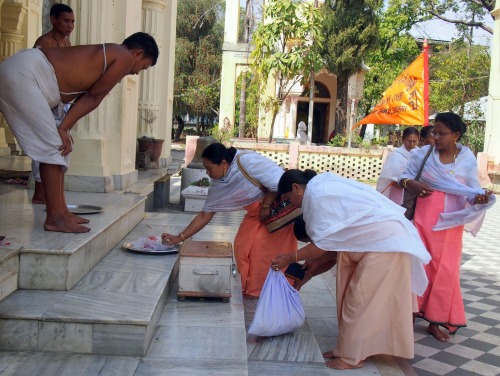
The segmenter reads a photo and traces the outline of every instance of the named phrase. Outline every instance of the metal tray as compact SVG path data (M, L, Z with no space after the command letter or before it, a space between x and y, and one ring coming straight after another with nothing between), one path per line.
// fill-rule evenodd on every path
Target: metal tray
M99 206L87 205L86 205L67 204L67 207L70 212L74 214L78 214L82 215L89 214L94 214L99 213L103 211L103 208Z
M123 244L124 248L131 252L142 254L158 255L171 254L178 253L180 248L180 246L175 244L174 248L160 251L151 250L151 249L142 248L134 247L134 243L128 243L128 242Z

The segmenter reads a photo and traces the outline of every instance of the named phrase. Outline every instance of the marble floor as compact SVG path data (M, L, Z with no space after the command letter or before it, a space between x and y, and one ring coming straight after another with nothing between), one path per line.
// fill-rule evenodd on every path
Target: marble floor
M233 279L233 296L228 304L215 299L177 301L175 283L167 298L151 343L145 356L120 356L73 354L64 352L57 353L0 351L0 375L17 376L36 375L93 376L214 375L251 375L260 376L311 375L326 376L340 373L324 366L317 352L329 350L334 346L337 336L334 273L326 273L315 278L302 289L301 294L306 313L306 324L292 335L257 340L247 335L246 330L255 309L255 302L242 300L239 293L238 278ZM498 219L500 215L500 206L496 205L487 214L483 228L476 238L465 235L461 278L469 327L462 329L447 343L439 343L425 334L425 322L417 321L415 328L415 358L410 361L384 356L371 357L362 369L341 372L346 375L381 375L385 376L410 375L500 375L500 269ZM173 177L171 185L171 205L163 210L146 214L143 223L156 228L163 226L173 230L182 230L195 214L183 212L179 204L180 178ZM197 235L197 240L232 241L243 213L236 212L224 215L217 214L209 225ZM9 212L0 207L0 215L9 216Z

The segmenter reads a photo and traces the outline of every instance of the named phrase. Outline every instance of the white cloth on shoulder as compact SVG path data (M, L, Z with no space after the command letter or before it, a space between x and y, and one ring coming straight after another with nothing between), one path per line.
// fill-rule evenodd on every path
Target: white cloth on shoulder
M401 188L397 188L393 189L392 183L397 182L399 177L405 170L411 158L412 152L407 150L405 146L403 145L392 151L387 157L383 165L377 182L376 189L388 198L392 197L396 203L401 204L403 197L403 192Z
M332 173L322 173L310 180L306 187L302 204L302 209L307 232L315 245L327 251L368 252L398 252L407 253L412 256L412 291L418 295L422 295L427 286L427 279L423 265L428 263L431 257L422 242L416 229L404 215L405 209L396 204L372 188L364 184L338 176Z
M239 210L248 205L260 199L265 194L262 190L247 179L240 171L236 160L239 156L240 162L248 174L261 183L264 187L273 192L276 192L279 180L284 172L283 169L270 159L253 151L244 151L238 150L225 176L221 179L211 179L211 183L205 204L202 210L205 212L219 212Z
M0 80L2 87L0 94L0 110L4 115L6 120L23 151L35 162L33 173L36 177L39 163L61 165L65 172L69 166L69 156L63 158L59 149L62 143L60 136L57 129L64 116L64 112L55 71L41 50L34 48L21 51L10 57L0 64Z
M448 164L441 163L438 150L434 149L425 164L422 175L420 180L427 183L434 189L445 193L445 201L444 212L440 214L438 220L433 229L437 231L464 225L464 230L475 236L481 228L485 213L496 201L496 197L491 195L488 204L474 204L475 194L485 194L479 183L477 161L471 150L465 146L458 144L459 153L454 163ZM414 178L428 150L429 146L425 146L413 154L406 170L399 179Z

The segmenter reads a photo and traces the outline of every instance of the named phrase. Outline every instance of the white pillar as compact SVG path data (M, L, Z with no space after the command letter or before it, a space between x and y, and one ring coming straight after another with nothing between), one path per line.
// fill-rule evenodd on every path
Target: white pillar
M499 121L500 117L500 35L500 0L497 0L495 8L491 13L495 20L492 44L491 63L489 83L489 91L487 108L484 146L484 150L489 156L493 156L495 158L496 170L499 170L500 158L500 125Z
M0 19L0 62L6 58L15 54L23 47L23 43L25 38L22 32L23 25L28 9L27 5L23 2L12 0L0 1L1 8ZM5 120L1 114L0 119L0 150L2 155L10 155L11 149L20 152L19 146Z

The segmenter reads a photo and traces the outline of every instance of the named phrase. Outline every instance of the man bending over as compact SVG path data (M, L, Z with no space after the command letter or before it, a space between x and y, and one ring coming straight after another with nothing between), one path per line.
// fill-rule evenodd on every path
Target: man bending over
M68 167L68 156L73 148L70 132L77 121L98 107L102 100L123 77L130 74L136 74L156 64L159 53L155 40L149 34L138 32L126 38L122 44L87 45L64 48L37 48L24 50L10 57L0 64L0 82L2 86L0 93L0 109L23 151L38 165L44 190L47 214L44 226L44 230L71 233L83 233L91 230L79 222L79 218L68 211L64 193L64 175ZM63 110L63 103L70 102L77 99L66 115Z

